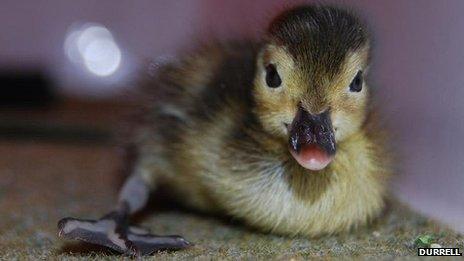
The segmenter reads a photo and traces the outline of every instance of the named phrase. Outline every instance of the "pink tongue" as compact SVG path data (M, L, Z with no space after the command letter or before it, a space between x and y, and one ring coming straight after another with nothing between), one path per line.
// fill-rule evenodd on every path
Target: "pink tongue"
M302 148L298 154L292 150L290 150L292 155L302 167L311 170L320 170L324 168L332 161L333 157L330 156L323 150L318 146L314 145L309 145Z

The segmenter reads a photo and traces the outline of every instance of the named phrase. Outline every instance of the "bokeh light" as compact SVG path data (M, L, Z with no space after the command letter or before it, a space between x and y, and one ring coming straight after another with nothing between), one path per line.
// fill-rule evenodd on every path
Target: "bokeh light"
M69 30L64 43L64 51L68 58L74 63L85 67L88 71L97 76L106 77L114 74L120 67L122 60L122 54L120 49L110 31L102 25L93 23L87 23L79 26L74 26Z

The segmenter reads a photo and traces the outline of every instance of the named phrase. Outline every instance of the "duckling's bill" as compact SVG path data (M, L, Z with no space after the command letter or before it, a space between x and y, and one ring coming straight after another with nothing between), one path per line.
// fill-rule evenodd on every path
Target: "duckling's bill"
M300 165L305 168L314 171L321 170L328 166L333 159L336 151L335 141L335 137L330 118L330 112L327 110L319 114L310 114L307 110L300 106L296 115L289 129L289 149L291 154Z

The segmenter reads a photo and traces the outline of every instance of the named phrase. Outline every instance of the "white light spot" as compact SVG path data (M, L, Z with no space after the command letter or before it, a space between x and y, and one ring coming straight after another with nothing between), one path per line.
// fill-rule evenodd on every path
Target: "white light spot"
M75 63L78 63L81 58L77 48L74 48L78 38L79 38L80 32L78 31L73 31L69 33L68 33L67 37L66 37L64 45L65 53L70 60Z
M70 31L67 36L64 45L65 53L72 62L83 65L87 70L95 75L103 77L109 76L115 73L121 65L122 59L122 54L110 31L102 25L94 24L85 24Z
M120 64L121 60L121 53L117 45L112 41L108 39L100 39L93 41L87 45L82 53L84 60L85 65L89 71L97 75L102 76L108 76L114 73L118 68Z
M87 24L84 27L81 31L77 40L77 44L78 50L82 53L88 45L97 40L106 39L114 40L109 30L103 26L90 24L92 25Z

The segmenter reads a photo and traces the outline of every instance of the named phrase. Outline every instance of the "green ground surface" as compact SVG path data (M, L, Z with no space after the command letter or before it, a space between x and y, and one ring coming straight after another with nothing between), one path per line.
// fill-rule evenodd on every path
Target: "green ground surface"
M73 216L91 218L97 217L109 209L115 198L116 188L119 181L114 174L119 157L107 147L76 146L39 143L0 143L0 243L0 259L62 259L79 260L121 258L114 253L94 246L59 239L56 235L56 221L63 216ZM139 220L143 226L148 227L160 234L180 234L196 245L184 251L161 252L147 258L168 259L285 259L305 259L309 257L366 257L373 258L414 257L418 255L414 242L419 236L432 235L434 242L444 246L464 248L464 238L457 234L419 215L396 203L391 203L384 216L368 227L360 229L352 233L315 239L290 238L260 233L244 227L236 222L191 212L166 208L156 209Z

